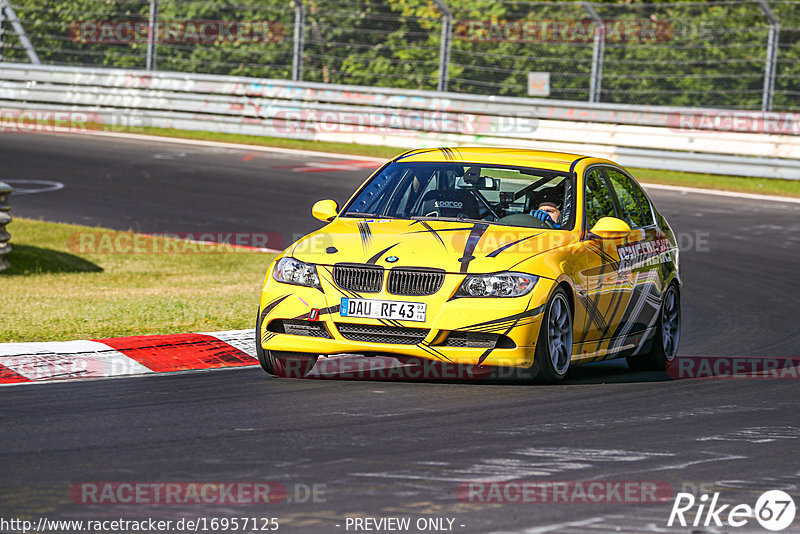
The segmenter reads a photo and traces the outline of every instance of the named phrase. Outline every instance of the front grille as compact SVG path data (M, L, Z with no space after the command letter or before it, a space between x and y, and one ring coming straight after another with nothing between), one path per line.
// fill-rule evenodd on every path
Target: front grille
M344 323L336 323L337 327L341 335L348 340L373 343L412 345L422 342L430 330L422 328L397 327Z
M436 269L418 269L396 268L389 271L387 291L392 294L398 295L419 296L435 294L442 286L445 278L445 271Z
M339 264L334 266L333 275L336 285L343 289L351 291L367 293L379 293L382 287L384 271L382 267L367 265L355 265Z
M276 320L269 323L267 330L271 332L280 333L291 335L324 338L332 338L322 322L315 321L295 320Z
M512 340L506 336L495 334L475 332L453 331L448 336L445 341L439 344L440 346L474 348L513 348L516 346Z

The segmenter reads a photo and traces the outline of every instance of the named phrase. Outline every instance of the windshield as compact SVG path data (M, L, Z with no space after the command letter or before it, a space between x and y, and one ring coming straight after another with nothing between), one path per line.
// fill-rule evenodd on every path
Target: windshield
M522 167L443 162L421 163L393 162L372 178L343 211L342 217L364 217L439 220L477 220L513 226L570 229L573 225L573 180L567 173ZM545 221L532 215L541 206L553 221Z

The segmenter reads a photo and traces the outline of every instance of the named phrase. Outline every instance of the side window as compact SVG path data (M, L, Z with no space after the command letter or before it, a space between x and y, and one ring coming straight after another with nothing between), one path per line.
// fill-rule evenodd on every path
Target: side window
M440 184L438 182L440 181L434 173L426 178L422 177L421 181L419 175L415 176L414 180L411 185L412 193L415 199L413 203L413 207L408 214L413 214L418 213L421 208L425 194L438 188Z
M641 209L639 199L633 183L626 175L612 168L607 168L606 170L608 177L622 208L622 218L628 223L631 228L639 228L646 226Z
M585 182L585 214L587 229L592 228L600 218L608 216L611 217L616 217L615 209L611 195L605 180L599 170L596 169L591 171L586 175Z
M633 187L638 197L643 214L643 220L644 226L649 226L654 223L654 219L652 210L650 202L648 198L644 192L641 188L636 182L632 181Z
M399 191L401 188L405 190L400 197L392 203L396 205L393 207L396 212L404 215L408 215L409 209L409 200L413 201L412 193L414 193L414 185L419 184L419 179L415 176L406 176L399 184L397 188Z
M389 210L406 217L412 215L415 206L425 193L430 190L436 185L433 176L421 171L416 173L413 169L409 169L398 184L393 197L398 197L390 206Z

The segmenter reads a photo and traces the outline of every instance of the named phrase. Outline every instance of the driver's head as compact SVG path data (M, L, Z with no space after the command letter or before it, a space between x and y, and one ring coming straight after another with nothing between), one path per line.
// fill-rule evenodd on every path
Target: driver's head
M561 212L557 205L554 202L546 201L540 203L537 209L546 212L550 217L554 223L558 223L559 217L560 219Z

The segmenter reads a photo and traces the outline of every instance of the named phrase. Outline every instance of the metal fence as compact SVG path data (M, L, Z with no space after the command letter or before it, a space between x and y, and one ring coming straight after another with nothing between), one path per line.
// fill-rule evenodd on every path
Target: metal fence
M570 2L535 2L520 0L267 0L219 3L191 0L0 0L0 60L60 65L101 66L288 79L317 82L509 96L544 96L552 99L665 106L697 106L717 108L800 111L800 0L768 0L650 3Z

